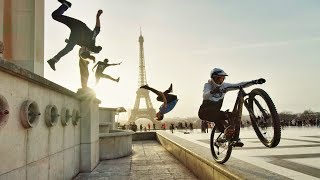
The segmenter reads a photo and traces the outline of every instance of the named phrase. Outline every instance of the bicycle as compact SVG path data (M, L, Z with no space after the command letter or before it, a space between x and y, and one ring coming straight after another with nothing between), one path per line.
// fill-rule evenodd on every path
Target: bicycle
M224 132L219 132L216 126L213 127L210 138L210 144L211 152L215 161L221 164L225 163L231 156L232 148L235 147L238 141L240 132L241 121L243 105L245 106L249 113L253 128L259 139L265 146L271 148L275 147L279 144L281 137L281 133L280 122L278 114L274 104L270 97L263 89L257 88L253 89L248 95L243 89L244 85L235 87L239 89L235 104L232 112L232 116L228 118L224 126L234 128L234 132L232 136L224 135ZM229 87L221 90L221 91L226 92L230 88L236 88L234 87Z

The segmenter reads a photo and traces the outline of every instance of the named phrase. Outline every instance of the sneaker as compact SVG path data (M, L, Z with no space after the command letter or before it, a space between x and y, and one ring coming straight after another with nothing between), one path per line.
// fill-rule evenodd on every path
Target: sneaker
M140 88L147 89L150 87L146 84L146 85L141 86Z
M64 0L58 0L61 4L64 4L67 5L70 9L72 4L68 1Z
M116 81L119 82L120 78L119 76Z
M168 90L170 94L173 90L172 89L172 84L171 82L169 89Z
M51 68L55 71L56 70L55 67L56 59L53 58L47 61Z
M244 144L240 139L240 138L232 144L234 145L232 146L237 147L243 147L244 145Z

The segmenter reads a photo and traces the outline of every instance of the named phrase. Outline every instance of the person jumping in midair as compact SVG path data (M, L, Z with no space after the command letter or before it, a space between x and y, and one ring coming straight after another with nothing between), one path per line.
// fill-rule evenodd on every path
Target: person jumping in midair
M70 28L71 32L69 38L69 39L64 40L67 44L64 49L63 49L57 54L54 57L47 61L50 66L53 70L57 70L55 68L55 64L64 56L70 52L74 47L76 45L87 48L87 53L84 53L85 56L89 57L91 52L95 53L99 53L102 49L102 47L100 46L96 46L95 43L96 38L100 31L100 16L103 12L102 10L98 10L97 14L96 15L96 24L94 29L92 30L88 28L86 24L79 20L63 15L63 14L67 9L71 7L71 3L65 0L58 0L61 4L61 6L52 13L52 18L57 21L64 24Z
M157 97L157 101L163 102L159 109L159 112L156 113L157 120L161 121L164 117L164 113L165 114L171 111L175 106L178 101L177 96L172 94L168 94L172 92L172 83L169 88L166 91L162 92L159 91L146 85L139 87L141 88L149 90L158 95Z
M103 75L103 70L104 72L105 68L109 66L119 65L123 62L112 64L108 64L109 60L107 59L103 60L105 61L100 61L96 64L95 65L92 69L93 72L94 70L94 69L97 65L97 69L95 73L96 81L96 83L97 85L100 79L101 78L105 78L110 79L116 82L119 82L120 78L119 76L117 79L111 77L111 76L104 74Z
M89 60L92 60L94 64L95 62L95 57L91 55L87 56L85 54L87 51L85 47L81 47L79 50L79 64L81 80L81 84L82 88L86 88L88 87L87 84L89 76L89 70L88 66L89 64Z

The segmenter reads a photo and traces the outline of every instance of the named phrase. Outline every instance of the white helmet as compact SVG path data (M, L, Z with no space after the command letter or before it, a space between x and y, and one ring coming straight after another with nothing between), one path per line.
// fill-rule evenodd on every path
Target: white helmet
M215 76L228 76L222 69L218 68L213 68L215 69L211 70L210 75L211 79L212 78Z

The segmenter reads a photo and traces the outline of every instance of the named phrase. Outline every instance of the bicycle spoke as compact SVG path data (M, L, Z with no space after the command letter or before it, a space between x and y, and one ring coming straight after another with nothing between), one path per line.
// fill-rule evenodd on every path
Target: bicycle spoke
M272 141L274 135L273 130L272 128L267 128L273 126L273 120L270 114L271 113L267 111L268 107L266 103L262 100L261 101L261 97L256 97L256 99L253 104L253 109L254 115L258 121L257 124L262 134L267 141ZM259 102L257 105L256 102Z

